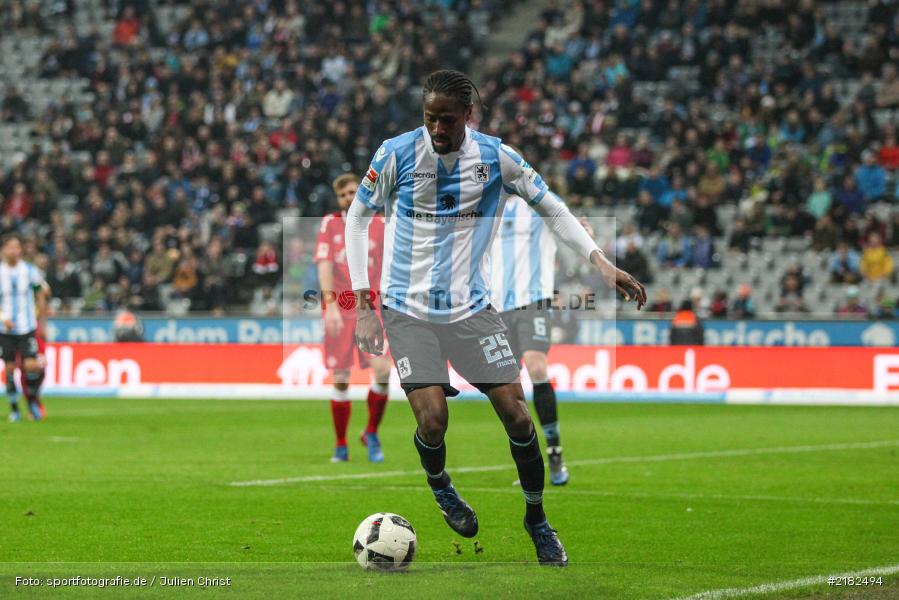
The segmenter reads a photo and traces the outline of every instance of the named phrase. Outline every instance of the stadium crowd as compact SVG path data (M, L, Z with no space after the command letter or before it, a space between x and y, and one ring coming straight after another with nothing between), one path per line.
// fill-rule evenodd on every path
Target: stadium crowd
M18 31L59 32L40 60L40 76L87 78L94 100L86 104L61 98L36 114L14 84L1 91L0 120L30 120L50 144L0 176L3 231L24 231L30 256L45 270L64 310L181 309L216 311L238 306L261 314L277 310L277 283L285 263L269 225L282 213L315 218L333 209L330 180L346 170L362 173L379 142L420 122L418 81L436 67L468 68L483 49L493 20L513 2L497 0L330 2L269 1L107 2L112 34L79 34L64 22L79 6L58 2L59 17L42 16L37 2L15 0L3 23ZM896 277L890 253L899 245L899 212L885 220L870 208L894 202L899 194L897 128L899 120L899 4L871 0L863 30L849 36L827 16L826 3L792 0L747 3L731 0L551 1L519 50L507 58L490 57L480 78L483 103L475 126L520 148L576 211L593 212L629 204L636 206L634 223L623 223L616 245L623 266L645 281L653 281L653 267L716 269L725 253L745 254L774 237L805 237L810 248L828 254L832 281L859 286ZM745 285L706 299L707 314L752 317L751 287ZM809 275L793 264L784 273L777 311L808 311L801 289ZM290 262L298 277L315 276L307 260ZM177 9L174 22L158 18L158 6ZM723 206L737 207L733 223L721 221ZM74 211L59 210L64 196L76 197ZM646 238L663 237L650 253ZM855 81L852 98L840 85ZM673 308L662 298L654 308ZM852 305L843 315L866 310Z

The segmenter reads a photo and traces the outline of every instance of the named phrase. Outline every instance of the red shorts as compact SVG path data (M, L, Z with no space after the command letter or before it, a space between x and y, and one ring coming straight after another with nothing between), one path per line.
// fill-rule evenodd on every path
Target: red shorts
M373 356L360 350L355 342L355 332L356 318L355 313L342 313L343 325L338 335L332 336L324 334L325 367L331 370L348 370L354 366L354 354L357 358L359 367L365 369L369 367L369 358ZM387 356L386 350L382 356Z

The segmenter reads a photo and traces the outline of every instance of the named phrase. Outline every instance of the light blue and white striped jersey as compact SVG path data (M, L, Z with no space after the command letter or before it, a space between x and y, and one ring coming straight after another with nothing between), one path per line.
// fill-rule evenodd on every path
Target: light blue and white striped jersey
M13 330L8 330L4 324L0 321L0 333L20 335L32 332L37 328L37 321L35 292L44 285L44 276L38 268L23 260L19 260L15 266L11 266L5 261L0 261L0 307L6 317L13 321L14 326Z
M520 196L533 206L541 202L548 190L546 183L519 154L495 138L467 128L459 151L442 155L435 152L426 128L422 126L383 143L376 153L366 174L361 181L355 200L372 209L384 207L386 219L384 255L381 282L382 304L413 317L434 322L455 322L486 308L491 301L489 286L491 282L491 246L507 196L511 194Z
M501 312L523 307L542 299L551 299L553 295L555 262L557 247L553 234L544 222L543 217L529 207L523 199L513 195L506 200L504 212L500 220L500 226L493 243L492 256L493 264L491 293L494 307Z

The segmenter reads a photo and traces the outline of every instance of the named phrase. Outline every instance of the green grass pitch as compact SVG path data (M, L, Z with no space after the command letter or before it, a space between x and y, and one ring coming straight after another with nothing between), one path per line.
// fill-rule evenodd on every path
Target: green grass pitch
M381 433L387 462L372 466L354 435L349 464L329 464L333 436L326 402L171 400L50 399L47 422L0 423L0 597L130 597L339 598L564 598L665 599L728 588L741 589L821 575L855 572L899 563L899 409L886 408L561 404L561 434L572 481L566 488L547 487L545 507L572 560L568 569L540 568L521 524L524 505L502 427L486 401L451 404L447 467L461 493L479 513L481 553L445 525L424 481L411 440L415 422L405 402L390 403ZM363 517L378 511L396 512L411 520L421 544L414 565L404 574L367 573L355 565L351 536ZM795 598L899 598L899 572L883 575L883 586L848 588L817 583L741 593L734 597ZM155 585L99 591L94 588L47 588L48 577L157 577ZM230 587L162 587L161 576L232 578ZM365 419L365 404L356 401L350 431L359 432ZM42 586L15 586L15 576L41 578ZM233 481L286 480L270 485L233 486Z

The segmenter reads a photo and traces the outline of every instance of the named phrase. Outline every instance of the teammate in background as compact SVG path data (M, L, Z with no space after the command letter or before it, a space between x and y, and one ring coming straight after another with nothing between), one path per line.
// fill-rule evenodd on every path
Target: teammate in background
M39 315L39 326L35 333L35 338L37 346L37 354L35 358L37 369L37 376L32 386L23 386L27 401L29 402L29 407L36 406L42 420L46 418L46 410L40 399L40 391L45 378L46 362L45 352L46 344L44 333L46 331L45 322L41 322ZM20 372L25 373L20 360Z
M389 357L369 355L357 349L355 341L356 315L344 244L345 215L358 189L358 177L346 173L336 178L332 184L338 201L339 211L324 216L320 227L315 258L317 265L322 298L326 366L332 370L334 385L331 410L336 437L336 448L331 462L345 462L349 459L346 435L351 409L348 393L350 373L356 353L360 368L372 367L374 378L367 397L368 423L361 435L361 442L367 446L369 461L382 462L384 457L377 431L387 405L390 370ZM380 277L384 224L383 217L377 217L369 239L367 273L376 282Z
M547 373L547 356L550 346L550 307L553 297L556 242L538 213L530 209L523 198L513 195L508 198L493 245L492 254L492 300L508 330L506 337L515 357L522 359L533 383L533 403L546 440L546 448L550 471L550 480L553 485L564 485L569 481L569 475L562 459L556 397Z
M449 69L430 73L423 85L423 126L384 142L377 151L347 214L346 247L353 287L358 296L356 334L361 350L380 354L386 329L390 350L418 425L413 439L433 494L449 526L463 537L474 537L479 529L476 513L456 492L446 468L447 397L459 394L449 383L447 359L460 375L488 396L507 433L526 503L524 527L534 543L540 564L565 566L568 558L556 532L550 525L543 509L544 462L519 379L520 367L505 338L506 328L490 301L490 250L495 231L495 217L501 216L507 194L519 195L546 220L552 231L598 268L607 285L620 290L626 300L635 299L640 308L646 301L645 290L637 280L608 261L582 226L525 160L498 139L469 129L466 124L472 115L475 86L466 75ZM380 302L385 325L379 320L366 268L370 220L382 206L387 216Z
M40 270L22 259L22 242L16 234L5 237L2 246L2 261L0 265L0 332L0 357L5 361L6 390L11 411L9 417L10 422L17 422L21 420L18 403L18 394L14 375L17 361L21 359L23 391L29 406L29 412L34 420L38 421L45 415L38 397L38 390L43 377L37 358L39 350L35 335L38 328L38 310L43 317L49 289Z

